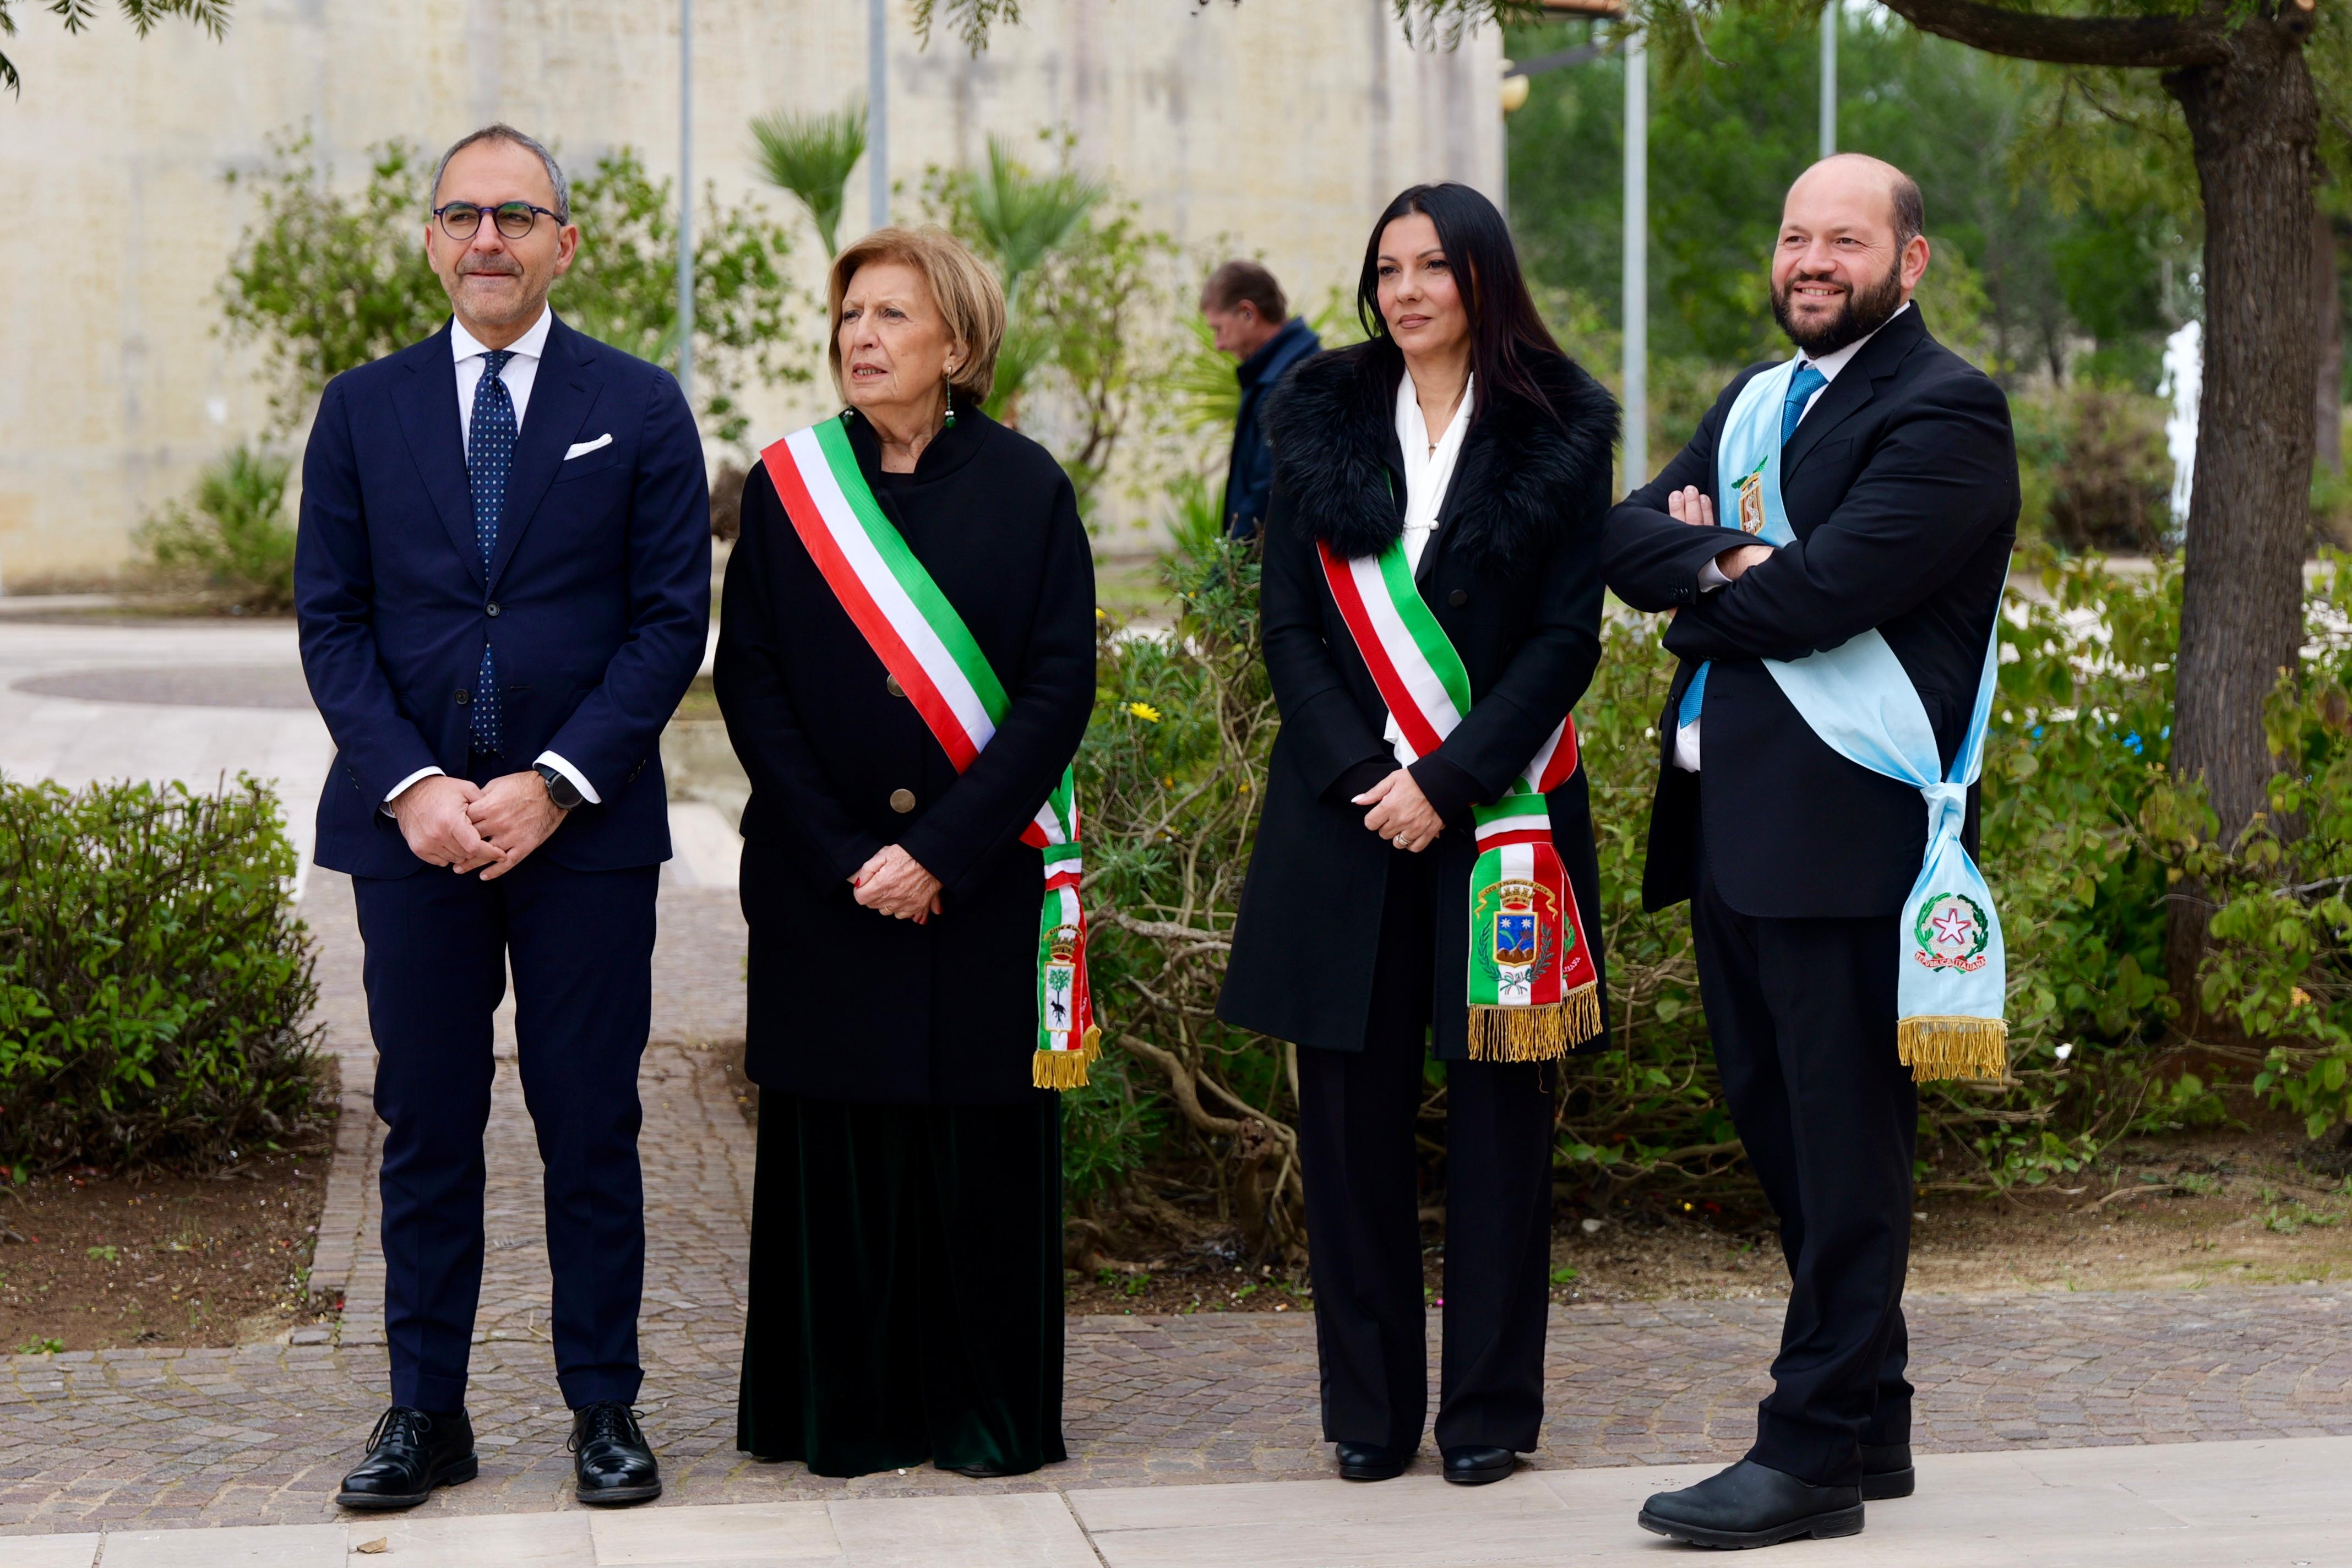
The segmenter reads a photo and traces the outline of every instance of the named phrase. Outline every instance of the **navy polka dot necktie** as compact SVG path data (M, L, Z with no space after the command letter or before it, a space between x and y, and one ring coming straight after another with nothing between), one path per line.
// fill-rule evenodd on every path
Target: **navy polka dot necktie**
M486 583L497 547L499 522L518 428L513 401L500 376L504 366L514 355L509 351L488 351L484 355L484 370L476 389L470 422L467 459L478 537L483 557ZM486 642L469 713L472 749L493 756L500 751L500 702L491 647Z

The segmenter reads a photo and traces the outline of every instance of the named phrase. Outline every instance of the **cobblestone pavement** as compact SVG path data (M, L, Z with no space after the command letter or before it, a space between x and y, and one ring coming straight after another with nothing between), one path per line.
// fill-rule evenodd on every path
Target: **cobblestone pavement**
M776 1501L1314 1477L1328 1473L1318 1430L1312 1323L1295 1313L1072 1319L1066 1397L1071 1461L1035 1476L984 1484L928 1469L839 1482L749 1460L731 1446L752 1142L705 1041L740 1033L740 923L731 895L670 885L663 891L656 1030L643 1080L649 1233L644 1405L677 1503ZM383 1398L381 1266L373 1242L372 1071L347 882L320 873L303 903L320 944L321 1020L343 1068L347 1111L315 1272L348 1293L340 1336L331 1342L0 1358L0 1533L318 1521ZM2352 1434L2352 1287L1919 1299L1911 1312L1922 1447L1945 1451ZM1548 1420L1539 1467L1664 1464L1735 1455L1746 1445L1779 1328L1777 1300L1555 1308L1548 1365ZM438 1494L424 1515L566 1510L570 1468L545 1328L548 1291L535 1152L513 1074L511 1022L502 1022L497 1109L490 1131L489 1252L471 1400L485 1463L479 1481Z

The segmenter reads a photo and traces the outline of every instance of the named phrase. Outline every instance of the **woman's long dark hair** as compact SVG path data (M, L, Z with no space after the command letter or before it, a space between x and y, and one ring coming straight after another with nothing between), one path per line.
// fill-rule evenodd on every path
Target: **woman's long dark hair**
M1470 322L1472 370L1482 388L1508 392L1543 410L1556 422L1565 422L1529 368L1531 356L1563 354L1533 305L1505 219L1488 198L1465 184L1448 182L1416 184L1397 195L1375 221L1366 249L1359 287L1359 318L1383 362L1401 369L1402 354L1391 339L1379 307L1379 255L1382 236L1391 222L1415 213L1432 219ZM1482 396L1473 408L1474 424L1489 401Z

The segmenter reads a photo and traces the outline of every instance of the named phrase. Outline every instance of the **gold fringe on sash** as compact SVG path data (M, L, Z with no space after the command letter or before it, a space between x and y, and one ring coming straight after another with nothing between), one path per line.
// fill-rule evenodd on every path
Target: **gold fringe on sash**
M1033 1085L1039 1088L1064 1090L1088 1086L1088 1067L1100 1054L1100 1028L1097 1026L1087 1029L1083 1048L1076 1051L1037 1051L1033 1054Z
M1597 983L1585 985L1568 994L1559 1003L1537 1006L1472 1005L1469 1010L1468 1047L1473 1061L1509 1062L1555 1060L1566 1055L1572 1047L1600 1034L1603 1026Z
M1919 1016L1902 1019L1898 1025L1898 1054L1900 1061L1912 1068L1916 1082L1949 1079L2000 1081L2006 1077L2008 1065L2005 1021L1968 1016Z

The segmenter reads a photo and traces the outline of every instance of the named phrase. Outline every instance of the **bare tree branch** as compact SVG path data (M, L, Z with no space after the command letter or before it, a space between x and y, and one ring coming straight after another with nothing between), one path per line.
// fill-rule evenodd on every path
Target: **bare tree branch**
M2168 14L2134 17L2075 16L2036 14L1971 0L1885 0L1888 7L1917 28L1991 53L2055 64L2089 67L2168 68L2223 63L2231 51L2226 21L2210 8L2200 14Z

